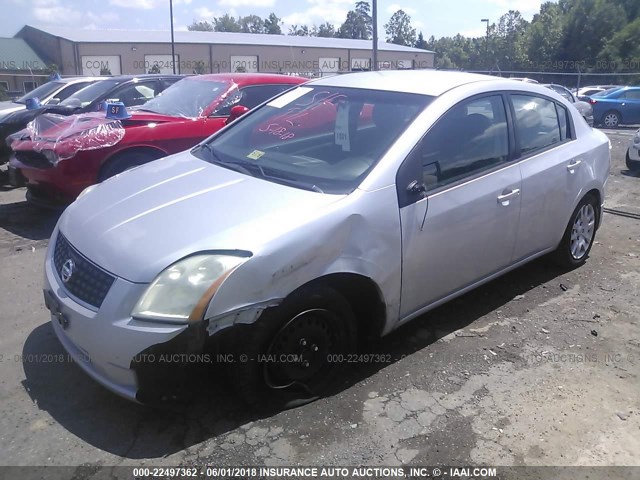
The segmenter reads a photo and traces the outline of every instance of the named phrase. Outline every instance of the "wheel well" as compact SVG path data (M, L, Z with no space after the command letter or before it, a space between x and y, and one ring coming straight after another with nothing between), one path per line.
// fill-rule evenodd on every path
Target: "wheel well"
M602 200L600 191L596 189L591 189L593 190L588 191L582 198L586 197L588 195L592 195L596 198L597 204L597 209L598 219L600 219L602 215ZM598 224L600 223L599 221Z
M105 169L114 162L127 155L134 154L143 154L150 155L154 160L162 157L167 155L167 153L159 149L152 147L134 147L123 150L117 152L105 160L100 167L98 174L98 180L101 179Z
M346 299L352 308L357 321L358 336L361 344L381 336L386 320L386 307L379 289L375 282L369 278L359 274L349 273L334 273L314 280L303 286L309 286L320 284L333 288Z

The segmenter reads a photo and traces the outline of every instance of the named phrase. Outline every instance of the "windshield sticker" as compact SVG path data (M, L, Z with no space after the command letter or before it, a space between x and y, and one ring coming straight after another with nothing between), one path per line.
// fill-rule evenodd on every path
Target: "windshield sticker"
M339 102L335 122L335 144L341 146L343 151L347 152L350 151L349 124L349 105L345 102Z
M286 106L312 90L312 88L308 87L298 87L296 89L284 94L270 102L266 105L277 108L282 108Z
M255 150L246 156L249 158L253 160L257 160L262 157L265 153L265 152L259 150Z

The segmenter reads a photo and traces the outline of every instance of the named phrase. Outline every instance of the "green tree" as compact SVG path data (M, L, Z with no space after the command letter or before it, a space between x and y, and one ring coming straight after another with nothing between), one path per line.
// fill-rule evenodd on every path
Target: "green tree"
M219 32L242 32L242 27L239 21L232 16L226 13L221 17L214 17L213 22L214 31Z
M252 14L241 18L239 22L241 26L241 31L245 33L255 33L253 34L265 33L264 20L260 17L256 15Z
M331 37L335 37L337 32L334 25L329 23L330 22L325 22L317 27L315 30L315 36L322 37L330 38Z
M523 19L519 11L515 10L511 10L500 17L492 36L490 28L490 54L492 62L503 70L516 70L521 69L528 64L525 41L528 22Z
M274 14L276 13L270 13L268 17L264 21L264 33L271 34L282 34L280 25L281 19Z
M402 10L397 10L391 17L388 23L384 25L385 30L388 42L399 45L412 46L416 44L416 30L411 25L411 17Z
M542 4L539 13L535 14L527 31L525 42L527 51L526 52L530 68L537 70L541 70L552 68L553 63L558 60L562 43L564 28L564 21L561 10L558 4L549 1Z
M214 25L207 21L198 21L194 20L192 24L188 26L187 27L189 31L210 31L208 32L214 31Z
M296 25L292 25L288 31L288 35L297 36L309 36L311 35L309 27L307 25L303 25L299 27Z
M420 31L417 39L415 44L415 48L423 49L426 50L428 49L427 44L427 43L424 38L423 33L424 32Z
M640 16L627 25L618 32L607 42L599 55L600 63L606 65L606 69L612 71L632 70L636 71L640 71L640 41Z
M373 26L369 3L364 1L358 1L356 4L355 9L348 12L345 22L340 27L337 34L340 38L361 39L367 40L371 38Z

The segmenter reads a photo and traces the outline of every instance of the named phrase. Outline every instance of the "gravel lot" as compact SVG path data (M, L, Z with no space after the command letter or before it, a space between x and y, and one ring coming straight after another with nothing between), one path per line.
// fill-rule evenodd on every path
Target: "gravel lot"
M417 319L372 347L370 351L391 353L392 362L357 366L339 394L290 411L255 414L243 407L220 371L194 372L194 387L188 399L173 402L163 408L147 408L122 400L96 384L67 359L52 330L41 294L42 267L46 244L58 214L35 209L24 202L24 190L0 187L0 313L3 328L0 338L0 465L52 465L84 466L208 464L221 465L453 465L639 465L640 456L640 177L626 172L624 157L633 129L607 130L612 143L612 167L604 220L586 266L570 272L559 271L543 258Z

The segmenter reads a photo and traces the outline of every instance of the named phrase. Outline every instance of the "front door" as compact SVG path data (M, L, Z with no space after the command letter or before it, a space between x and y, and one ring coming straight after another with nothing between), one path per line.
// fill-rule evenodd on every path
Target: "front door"
M521 178L519 166L509 162L509 136L504 98L499 94L472 98L457 105L437 121L406 161L415 166L402 165L398 178L402 239L402 289L400 318L406 317L426 306L446 297L508 266L512 258L519 223ZM421 177L413 180L405 171L419 172L415 165L419 166Z

